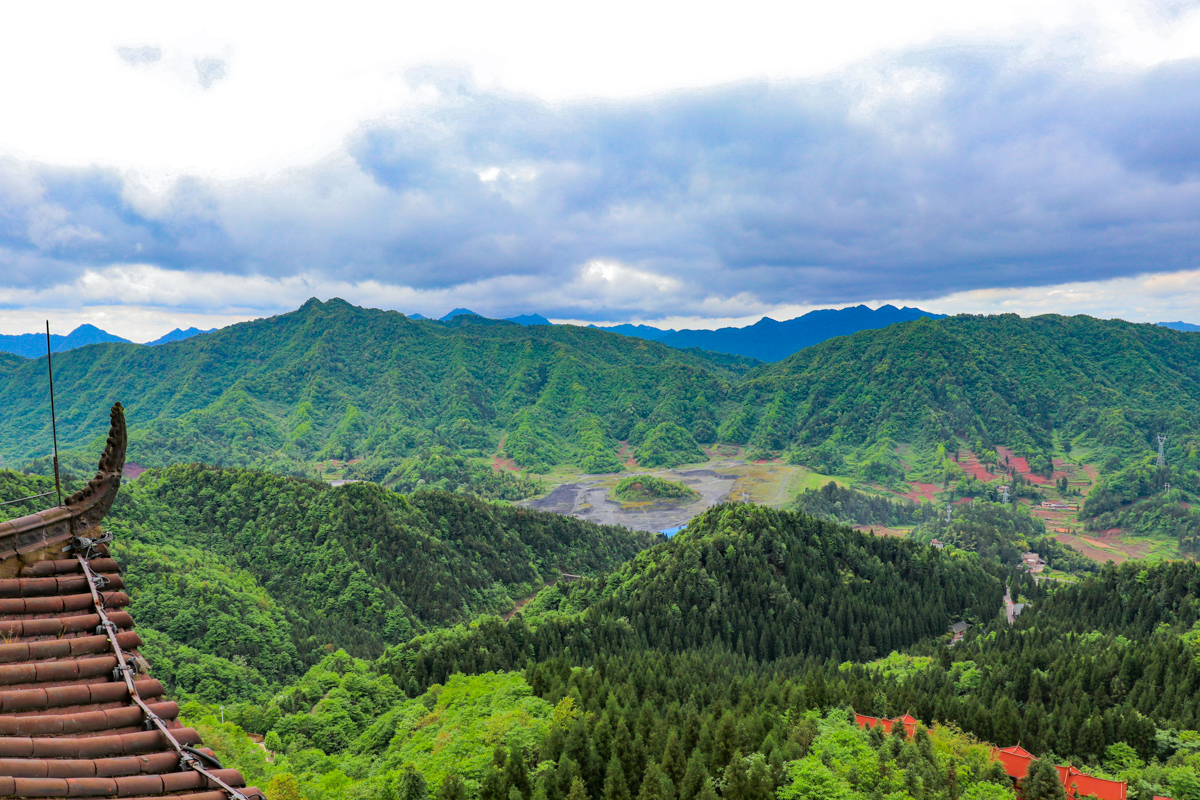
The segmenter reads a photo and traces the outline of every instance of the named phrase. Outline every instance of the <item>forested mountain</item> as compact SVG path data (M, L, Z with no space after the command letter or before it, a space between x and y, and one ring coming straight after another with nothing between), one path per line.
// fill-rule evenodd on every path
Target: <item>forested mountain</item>
M1045 316L1025 319L1012 315L979 317L966 315L935 321L923 320L823 342L776 364L760 368L740 383L738 389L767 403L749 437L769 444L817 444L834 437L852 445L888 438L905 443L944 442L957 433L986 445L1003 444L1048 469L1056 435L1124 454L1144 454L1158 432L1170 435L1169 456L1173 462L1195 460L1200 416L1200 338L1159 327L1083 317ZM779 409L774 427L763 425L772 409Z
M60 445L67 451L86 445L104 425L100 415L111 397L123 401L130 424L129 459L149 467L189 461L264 466L290 472L314 461L363 459L386 472L399 460L440 444L484 454L500 448L522 465L537 468L571 460L601 470L617 471L616 440L626 438L639 420L680 414L683 402L708 429L731 381L753 363L743 359L681 351L593 330L567 326L524 326L463 315L444 323L410 321L399 313L360 309L339 300L322 303L311 301L294 313L232 326L206 335L153 348L124 345L91 346L56 358ZM0 364L0 383L11 400L0 424L0 451L12 462L45 456L50 446L44 361Z
M1129 743L1143 760L1181 747L1168 731L1200 728L1200 603L1200 566L1189 561L1149 565L1133 563L1107 568L1077 585L1056 591L1026 589L1033 604L1010 629L1002 625L985 636L969 637L962 645L943 652L924 669L890 682L886 692L890 708L907 708L926 718L952 719L981 736L1005 745L1018 741L1031 750L1045 750L1094 762L1115 742ZM863 674L862 679L879 687L879 677Z
M649 534L596 525L553 514L491 504L443 492L424 492L404 497L367 482L339 486L242 470L178 466L146 473L123 489L108 525L118 536L118 555L127 567L140 631L165 657L154 662L185 691L196 692L207 682L219 698L248 696L301 674L332 646L362 656L379 655L385 646L437 627L467 620L480 613L501 613L566 572L587 575L616 567L655 540ZM257 672L246 674L230 666L235 660Z
M536 472L562 462L589 471L619 471L616 452L621 441L661 466L702 457L695 444L720 440L821 461L881 483L904 479L896 443L912 445L919 460L932 458L939 444L957 449L956 435L984 449L1006 444L1042 474L1063 442L1093 448L1104 461L1143 454L1157 433L1167 434L1169 463L1200 466L1195 437L1200 424L1200 338L1161 327L1079 317L960 317L910 322L826 341L780 362L754 369L748 360L669 347L573 326L524 326L462 314L446 322L410 321L398 313L364 310L336 300L152 349L118 344L85 347L58 357L60 439L67 450L83 446L103 424L97 416L111 398L123 400L131 423L130 459L151 466L187 461L261 466L303 472L316 460L361 461L362 476L384 481L400 461L442 446L479 458L497 452ZM0 362L0 383L11 403L0 425L0 450L12 464L44 456L50 447L42 362Z
M1130 798L1147 800L1158 794L1188 800L1200 774L1200 752L1192 745L1200 713L1196 666L1200 567L1190 563L1112 568L1075 586L1036 589L1025 576L1008 578L1032 605L1010 630L996 614L1002 582L985 561L893 539L875 538L801 515L735 504L714 508L672 541L652 548L604 579L548 588L518 617L425 634L370 663L331 655L292 689L263 704L238 704L225 709L245 729L264 735L275 762L246 747L243 766L304 797L404 797L407 790L487 800L684 799L774 800L873 797L878 790L914 800L1013 800L1011 785L962 729L1006 747L1019 741L1032 751L1081 765L1093 774L1130 781ZM922 720L951 723L907 742L856 731L839 706L888 716L908 710ZM963 643L947 648L943 625L959 614L978 624ZM891 643L911 650L872 662Z

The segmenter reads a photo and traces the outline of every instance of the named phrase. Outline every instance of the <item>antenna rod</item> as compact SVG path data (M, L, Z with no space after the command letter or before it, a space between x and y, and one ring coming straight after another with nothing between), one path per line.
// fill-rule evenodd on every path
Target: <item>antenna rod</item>
M59 471L59 462L57 446L56 418L51 357L51 346L49 321L47 319L46 326L47 362L50 390L50 396L52 416L52 427L54 448L53 465L58 505L62 506L62 498Z

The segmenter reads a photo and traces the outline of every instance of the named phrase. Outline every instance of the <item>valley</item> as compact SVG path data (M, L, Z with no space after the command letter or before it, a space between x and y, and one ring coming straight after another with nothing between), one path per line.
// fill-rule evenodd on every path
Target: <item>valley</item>
M148 348L114 342L63 353L60 425L68 490L77 488L100 443L89 424L97 397L130 394L130 469L107 521L143 654L189 726L272 800L749 800L838 797L907 800L1017 800L988 744L1026 746L1128 788L1128 800L1185 799L1200 782L1200 685L1197 680L1200 525L1193 507L1200 489L1198 364L1179 331L1074 318L920 320L827 341L771 365L568 326L524 326L461 316L441 324L315 300L295 313ZM26 472L0 471L0 487L14 499L52 490L38 405L14 388L34 382L39 364L0 362L14 404L0 420L0 452ZM907 711L920 721L905 741L855 728L853 712L887 718ZM1037 341L1038 354L996 358L996 341ZM890 771L886 779L854 766L861 757ZM1152 441L1166 430L1161 466ZM1152 368L1167 388L1143 380Z

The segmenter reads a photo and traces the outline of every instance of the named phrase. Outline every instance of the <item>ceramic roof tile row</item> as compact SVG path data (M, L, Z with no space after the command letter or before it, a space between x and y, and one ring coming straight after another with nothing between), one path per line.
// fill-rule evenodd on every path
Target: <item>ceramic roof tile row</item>
M82 564L62 547L75 536L97 537L100 521L115 496L124 459L124 421L119 404L113 411L113 427L97 479L61 507L0 524L0 622L0 798L117 797L134 799L229 800L230 794L202 774L182 764L169 739L149 722L116 669L118 661L97 613ZM108 581L100 591L108 617L118 630L117 640L128 661L138 666L134 689L179 743L209 754L196 731L179 723L179 706L165 697L163 687L137 652L142 640L137 634L119 568L103 544L92 548L88 568ZM253 800L263 796L257 789L248 788L237 769L211 769L212 774Z

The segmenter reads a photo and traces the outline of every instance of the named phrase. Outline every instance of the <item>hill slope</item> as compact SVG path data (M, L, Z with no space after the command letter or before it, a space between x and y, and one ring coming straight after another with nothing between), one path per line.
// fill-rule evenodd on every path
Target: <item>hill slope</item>
M56 358L60 445L65 451L86 444L104 424L101 418L111 397L123 400L131 427L130 459L148 467L188 461L245 465L255 463L281 468L321 460L377 459L385 465L438 443L490 452L499 445L523 466L543 467L564 461L597 460L596 468L617 470L615 439L628 437L630 426L665 402L689 405L700 395L719 403L730 381L752 364L748 360L687 352L591 330L566 326L522 326L461 315L445 323L411 321L398 313L359 309L337 300L322 304L313 300L294 313L232 326L209 334L152 348L129 345L92 346ZM10 402L0 423L0 450L11 462L44 456L50 444L44 365L39 359L0 371L0 385Z
M791 413L781 416L776 430L758 429L756 436L816 445L835 435L855 444L888 438L908 442L943 442L957 434L1013 448L1019 454L1049 458L1055 432L1119 452L1144 452L1157 432L1172 434L1174 459L1188 455L1200 415L1200 339L1159 327L1081 317L1046 316L1027 319L1007 315L987 317L962 316L936 321L923 320L828 341L750 374L739 387L762 398L772 398Z
M671 466L703 458L697 445L720 441L793 456L794 461L877 484L899 486L913 474L936 484L957 468L944 455L966 444L981 459L1002 444L1027 460L1034 474L1049 476L1053 458L1071 446L1086 449L1092 462L1111 470L1154 449L1156 433L1168 435L1168 463L1192 470L1200 466L1200 338L1161 327L1079 317L960 317L904 323L822 342L775 364L763 365L739 357L671 347L573 326L524 326L462 314L444 322L412 321L399 314L312 301L296 312L153 348L114 344L89 346L58 357L59 441L69 456L104 428L103 411L114 398L125 402L131 427L130 459L148 467L195 460L314 474L314 463L348 465L345 476L410 487L452 468L447 487L490 481L488 457L499 455L537 473L563 463L587 472L620 472L622 443L647 464ZM50 445L42 362L0 362L0 388L10 403L0 421L0 453L12 464L45 457ZM530 490L499 478L487 495L514 498ZM473 463L429 465L447 453Z
M117 534L119 555L128 571L138 623L168 638L154 641L178 663L180 645L206 656L239 657L270 682L294 677L324 654L326 645L370 656L421 631L470 619L475 614L503 612L565 571L587 575L615 567L655 540L650 535L616 527L602 527L558 515L490 504L448 493L426 492L405 497L365 482L333 488L321 483L241 470L189 466L149 471L123 489L108 525ZM205 668L187 671L196 682L183 687L196 692L204 673L219 675L229 666L209 658ZM45 486L45 480L24 480L25 486Z

